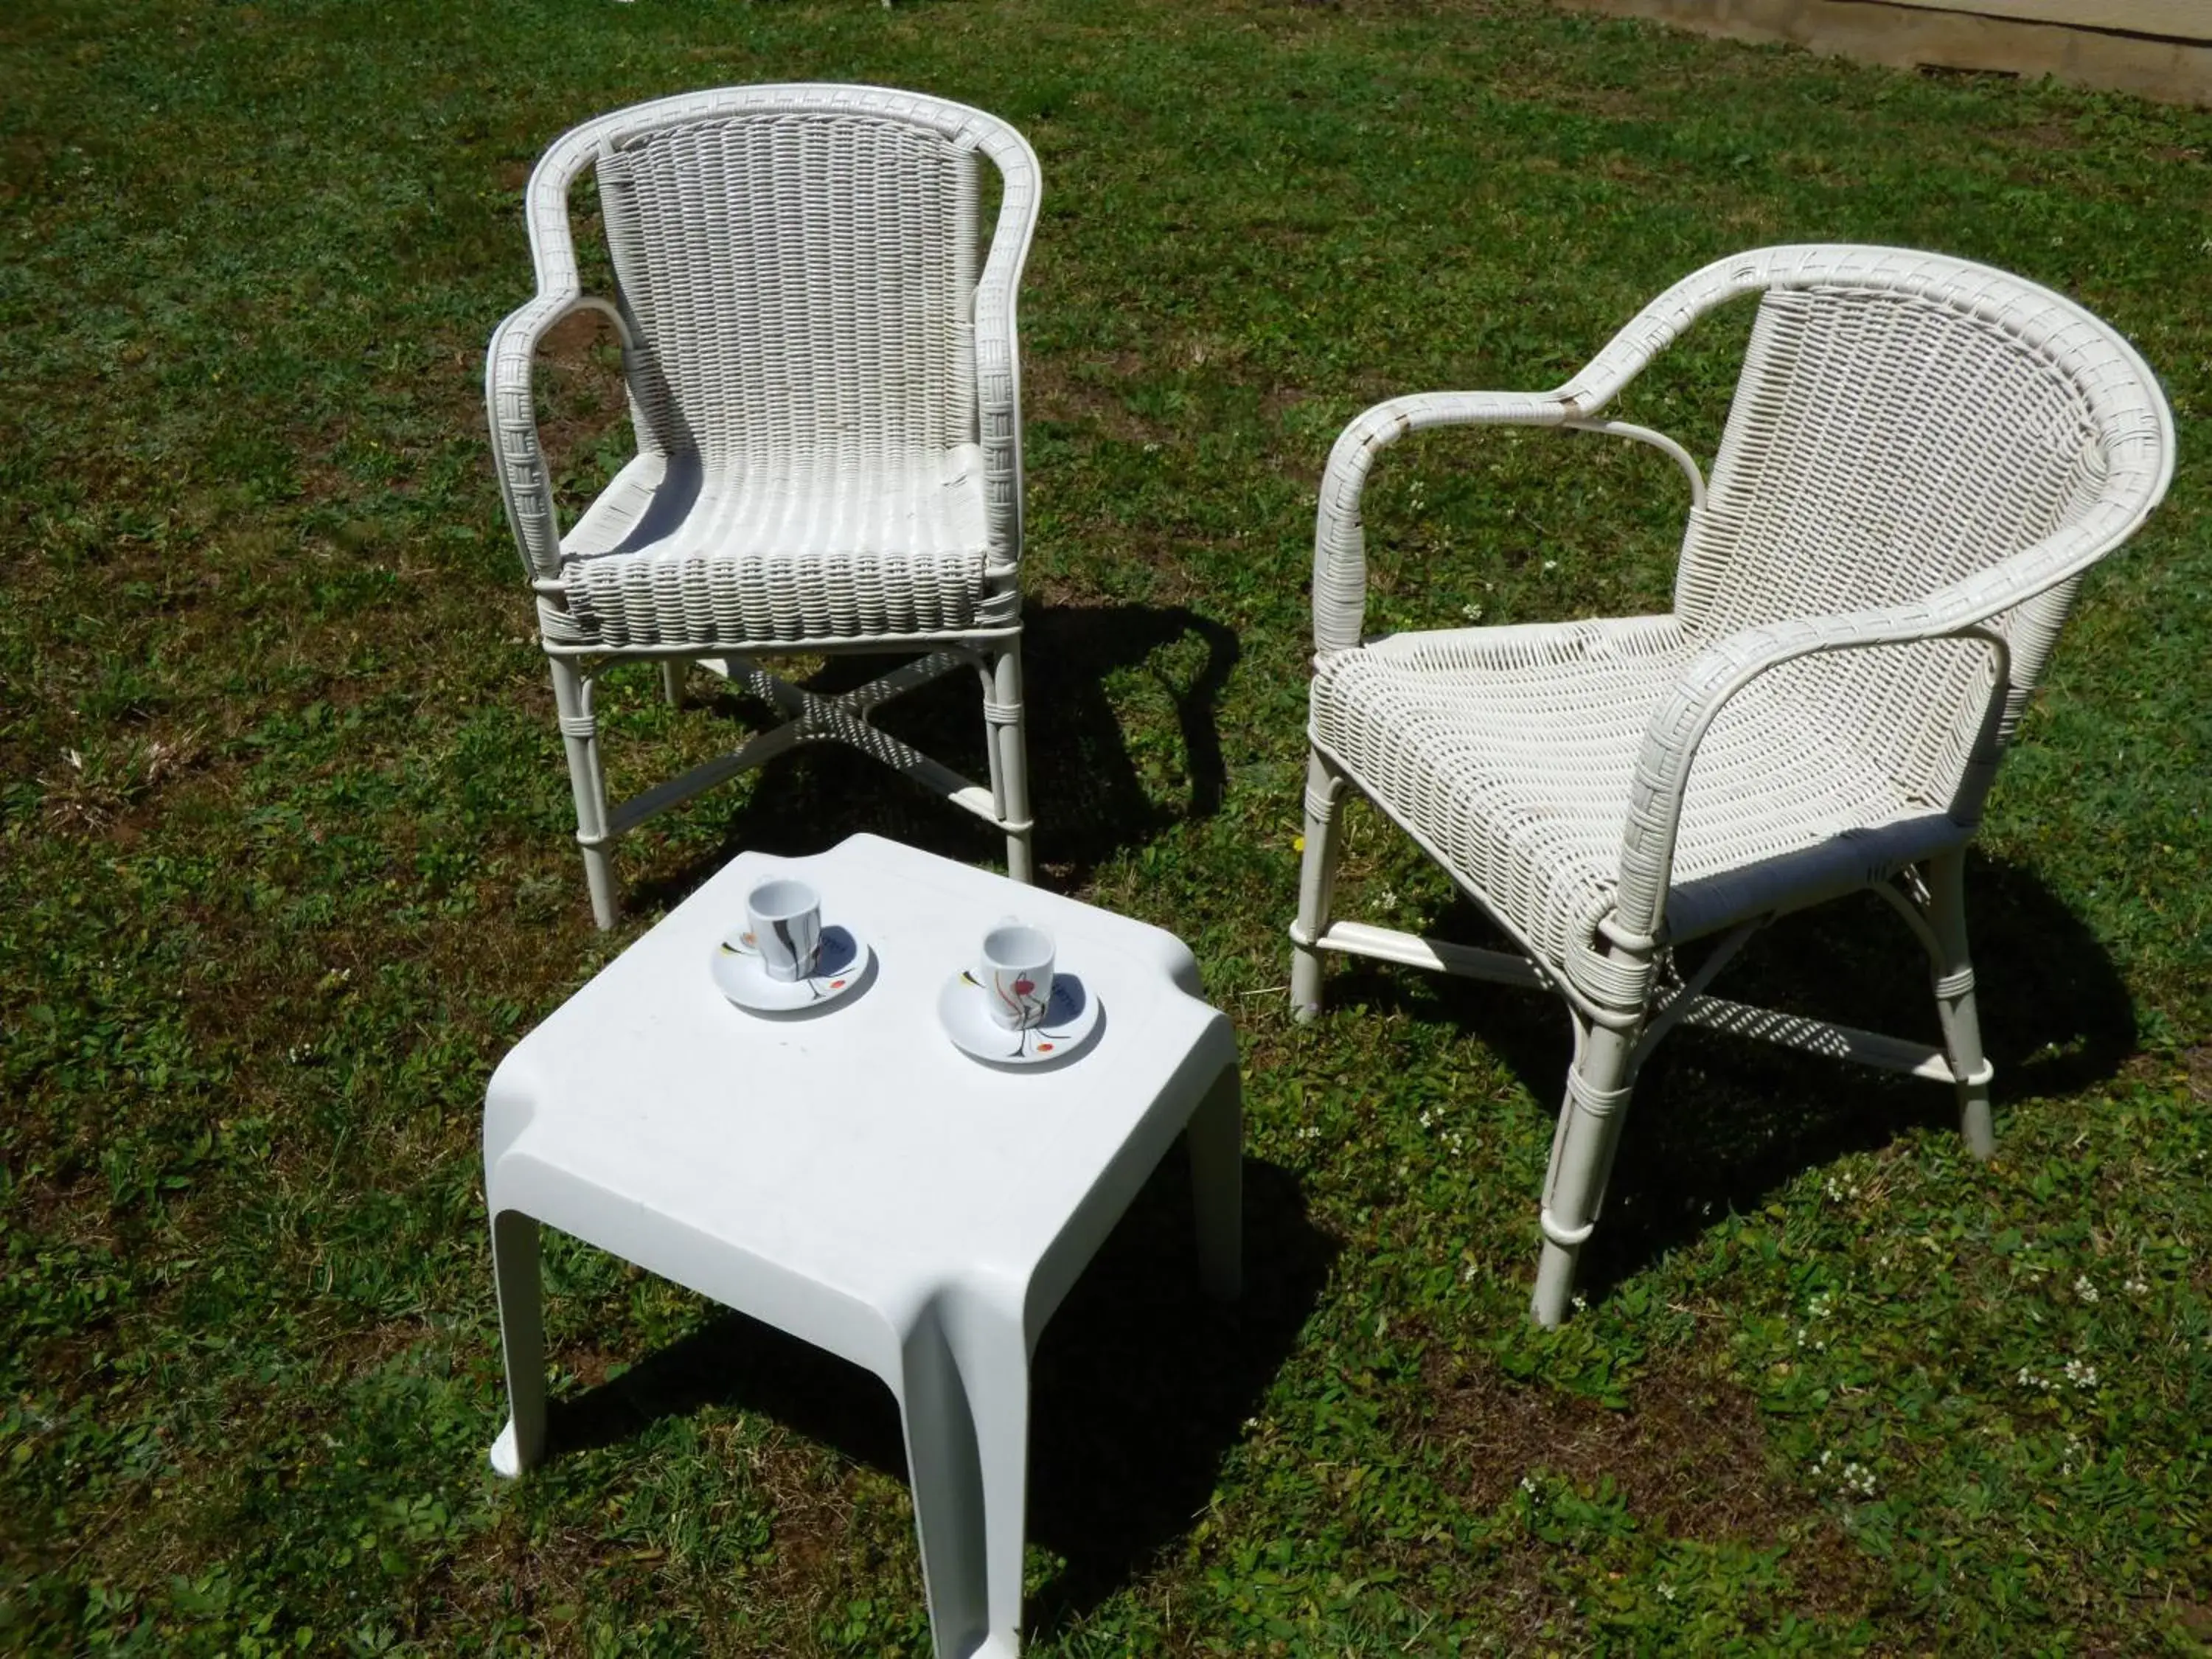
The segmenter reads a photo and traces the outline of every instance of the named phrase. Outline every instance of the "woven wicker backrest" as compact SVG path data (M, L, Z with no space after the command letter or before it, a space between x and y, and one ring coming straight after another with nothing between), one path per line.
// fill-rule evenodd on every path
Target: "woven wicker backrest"
M610 250L640 346L632 374L642 446L719 465L804 457L814 466L939 450L976 439L973 311L977 270L977 162L973 149L930 130L871 112L764 110L709 117L603 143L596 167Z
M1705 507L1692 514L1677 583L1677 611L1694 636L1710 641L1752 624L1910 602L1998 563L2084 514L2095 501L2106 474L2106 449L2086 392L2051 356L1990 318L1920 293L1838 285L1771 289L1763 297ZM1994 664L1988 648L1955 641L1821 655L1778 670L1790 692L1818 707L1824 725L1881 763L1901 784L1933 805L1950 804L1976 738ZM1992 620L2013 651L2006 731L2039 678L2075 591L2069 580Z

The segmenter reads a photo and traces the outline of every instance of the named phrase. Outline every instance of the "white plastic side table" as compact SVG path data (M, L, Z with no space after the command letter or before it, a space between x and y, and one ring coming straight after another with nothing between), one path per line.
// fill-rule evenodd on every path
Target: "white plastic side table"
M483 1121L485 1171L511 1417L490 1453L495 1468L514 1476L544 1456L546 1399L538 1228L544 1222L875 1371L900 1403L934 1644L946 1659L1016 1654L1020 1627L1030 1357L1046 1322L1177 1133L1187 1129L1202 1280L1216 1296L1234 1296L1241 1273L1241 1109L1233 1032L1226 1016L1203 1003L1191 952L1161 930L870 836L809 859L743 854L524 1038L491 1079ZM972 961L983 931L1010 913L1053 931L1059 963L1102 1004L1100 1029L1065 1061L1022 1071L987 1066L953 1047L936 1012L944 984ZM732 1006L711 981L708 961L757 882L782 872L800 876L823 894L824 921L860 933L876 952L872 983L809 1016L765 1018Z

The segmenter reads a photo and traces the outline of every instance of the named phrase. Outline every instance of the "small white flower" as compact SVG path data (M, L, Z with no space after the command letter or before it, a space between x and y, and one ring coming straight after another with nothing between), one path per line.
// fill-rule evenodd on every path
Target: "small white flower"
M1555 560L1544 560L1541 568L1544 574L1551 574L1556 572L1559 567L1559 562Z
M2124 1289L2129 1296L2139 1297L2148 1294L2150 1288L2147 1282L2138 1278L2130 1278L2124 1282Z
M1461 613L1463 618L1472 623L1480 623L1484 613L1484 606L1479 603L1469 603L1461 606Z
M2086 1275L2079 1275L2075 1282L2074 1290L2078 1297L2086 1304L2094 1304L2099 1298L2099 1292Z
M2063 1370L2068 1380L2078 1388L2085 1389L2096 1388L2098 1381L2098 1373L2094 1366L2077 1359L2068 1361Z
M1477 1277L1478 1270L1474 1264L1469 1263L1463 1268L1462 1278L1463 1282L1471 1282Z
M1577 1293L1571 1297L1571 1304L1576 1310L1580 1311L1586 1310L1588 1306L1587 1297L1583 1294Z
M1524 1493L1534 1494L1537 1490L1537 1484L1531 1475L1524 1474L1519 1483L1520 1488Z
M1668 1583L1662 1583L1656 1587L1658 1595L1663 1599L1670 1603L1674 1601L1677 1593L1674 1586Z
M1432 1120L1431 1114L1425 1109L1420 1115L1418 1121L1419 1125L1422 1128L1426 1129L1431 1127Z

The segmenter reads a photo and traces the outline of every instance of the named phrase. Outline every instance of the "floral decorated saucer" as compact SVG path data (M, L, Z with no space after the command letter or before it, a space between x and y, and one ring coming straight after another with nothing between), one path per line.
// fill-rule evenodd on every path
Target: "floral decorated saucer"
M785 1013L811 1011L842 999L862 988L870 976L873 956L867 944L848 928L834 925L823 928L815 975L789 982L769 978L750 934L741 921L714 949L710 963L716 986L731 1002L752 1012Z
M1097 1029L1102 1013L1100 1002L1079 977L1062 971L1055 975L1044 1018L1036 1025L1021 1029L1001 1027L991 1017L988 989L971 973L963 970L947 980L940 994L937 1012L947 1035L957 1047L979 1060L1003 1066L1034 1066L1063 1060L1081 1052Z

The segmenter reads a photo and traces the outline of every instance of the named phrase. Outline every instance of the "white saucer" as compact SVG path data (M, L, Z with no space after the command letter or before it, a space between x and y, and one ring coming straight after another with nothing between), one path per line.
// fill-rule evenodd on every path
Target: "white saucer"
M847 927L832 926L823 928L816 975L788 982L769 977L750 934L741 921L714 950L710 964L717 988L732 1003L750 1012L769 1013L808 1011L842 999L860 988L868 977L873 959L869 945Z
M1099 1024L1101 1003L1076 975L1056 973L1045 1018L1038 1026L1014 1030L998 1025L991 1017L985 988L965 970L947 980L939 997L938 1015L949 1037L961 1050L981 1060L1003 1066L1035 1066L1064 1060L1081 1051Z

